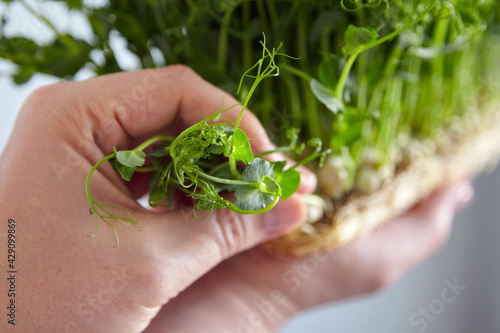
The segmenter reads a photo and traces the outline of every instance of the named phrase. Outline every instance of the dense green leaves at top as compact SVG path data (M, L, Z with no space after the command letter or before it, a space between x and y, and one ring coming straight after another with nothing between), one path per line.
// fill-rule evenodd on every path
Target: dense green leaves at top
M254 90L247 79L241 84L242 97L254 92L250 107L259 118L275 143L299 160L314 149L296 143L317 136L338 155L357 164L348 170L350 180L356 175L364 155L374 148L377 156L391 156L400 134L422 138L435 138L451 120L468 113L468 107L498 98L499 66L497 49L500 20L500 2L492 0L396 0L338 1L304 0L289 1L195 0L109 0L97 8L83 6L81 0L66 0L67 7L87 18L93 33L92 39L82 40L46 23L42 9L31 18L53 30L54 39L42 44L29 37L8 35L9 9L1 13L0 38L0 57L14 63L13 78L16 83L25 83L37 72L71 80L82 67L99 75L121 70L115 48L117 37L137 59L140 69L182 63L191 67L205 79L231 93L237 92L241 76L257 59L261 59L249 73L254 75L270 61L273 65L272 75L279 74L274 65L281 67L280 77L273 82L266 82ZM143 159L124 155L111 161L126 180L138 169L154 169L152 202L160 202L167 176L159 171L171 162L176 164L167 174L173 178L167 188L178 187L201 201L199 208L228 204L215 195L221 191L245 187L262 193L257 186L234 184L242 181L242 163L236 164L234 159L250 163L252 157L246 137L230 128L239 124L222 118L220 112L181 137L168 151L160 149L151 153L154 168L137 166ZM275 179L285 198L301 182L292 168L284 171L283 165L273 164L276 177L265 178L263 189L272 193ZM275 59L271 50L263 50L258 46L264 31L270 45L283 44L282 52L302 59L296 62L285 59ZM211 172L231 156L231 167ZM392 162L385 158L373 161L376 167ZM7 8L15 1L1 0ZM290 130L291 126L300 128L301 132ZM210 125L218 120L227 124ZM262 183L261 178L252 183Z
M218 9L224 12L228 11L233 10L243 2L243 0L217 0L212 2L216 5Z
M10 37L0 36L0 58L8 59L18 66L16 71L13 75L14 81L19 84L25 83L36 73L42 73L64 78L73 76L90 61L90 52L92 48L87 42L77 39L70 35L61 35L51 43L47 45L40 45L29 39L22 37Z

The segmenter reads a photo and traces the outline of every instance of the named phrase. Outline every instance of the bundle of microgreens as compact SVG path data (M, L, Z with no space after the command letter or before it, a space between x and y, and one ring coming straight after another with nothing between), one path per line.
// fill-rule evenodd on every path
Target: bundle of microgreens
M243 103L236 122L222 118L224 112L236 106L218 110L208 117L189 127L176 137L160 135L149 139L132 150L120 151L114 149L113 153L105 157L93 166L88 175L86 182L86 192L95 221L95 236L99 223L98 217L113 229L118 246L119 240L113 221L137 227L138 222L123 208L101 204L95 201L90 192L90 182L92 174L105 162L110 161L125 181L130 181L135 172L149 172L153 174L150 184L149 205L153 207L160 205L171 204L174 191L179 188L195 201L193 211L196 216L198 211L205 212L205 217L209 216L212 211L226 208L241 214L257 214L266 212L275 206L281 197L285 200L298 190L300 182L300 172L295 168L318 158L321 165L329 150L321 151L321 140L309 139L308 146L313 149L306 158L290 167L286 167L287 161L269 161L260 157L277 152L293 151L299 154L306 148L305 144L297 145L298 132L295 128L288 131L290 142L288 146L279 147L274 150L253 154L247 135L239 126L246 107L253 93L261 81L266 78L279 75L279 69L275 62L275 57L280 56L290 57L279 52L279 47L271 51L266 47L264 35L262 58L243 74L241 81L246 77L253 78L253 83ZM234 202L223 198L220 193L234 192ZM124 217L113 214L111 209L117 209L127 215ZM152 167L144 167L147 155L151 157ZM151 146L155 147L146 154L144 150Z
M71 79L82 67L99 75L121 70L114 41L121 38L126 41L127 51L136 57L138 68L149 68L180 63L190 66L204 78L231 93L240 90L244 96L253 95L251 108L267 130L271 139L279 145L287 145L296 127L300 129L299 139L305 142L316 137L332 150L323 167L314 162L307 165L319 173L319 191L343 204L351 196L376 193L421 155L431 156L444 148L439 144L453 132L455 137L466 137L489 122L488 110L500 100L500 2L493 0L280 0L107 0L98 6L75 0L57 1L87 19L94 35L91 41L57 30L51 19L30 2L2 0L7 9L19 2L53 31L53 40L40 45L28 37L8 35L8 10L2 17L0 28L0 56L17 65L12 77L16 83L26 82L35 73L44 73ZM272 82L266 79L256 90L254 84L240 80L240 76L262 55L257 46L263 31L271 45L283 44L281 52L300 57L300 62L284 57L280 61L281 74ZM230 190L234 184L212 184L216 190L211 192L207 176L220 177L204 169L190 175L172 164L164 176L157 167L155 179L182 187L194 179L198 182L188 191L199 200L199 208L212 199L222 205L232 206L207 193L216 193L219 186ZM232 133L227 123L213 126L210 131L225 139L243 137L236 122ZM216 171L234 176L236 157L227 151L219 154L229 160ZM276 194L268 180L268 188L262 194L266 206ZM287 149L290 156L300 161L309 150ZM159 202L163 193L161 184L153 188L152 204ZM195 140L189 134L185 140ZM283 188L277 178L271 177Z

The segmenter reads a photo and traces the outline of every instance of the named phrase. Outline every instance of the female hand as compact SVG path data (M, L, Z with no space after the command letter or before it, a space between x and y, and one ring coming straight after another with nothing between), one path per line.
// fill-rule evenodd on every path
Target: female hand
M254 248L225 261L197 281L177 298L166 305L145 332L152 333L180 332L187 333L203 332L266 333L274 332L288 319L299 311L322 304L373 292L391 284L404 273L439 249L447 239L454 214L472 199L473 191L469 181L462 181L445 187L414 207L412 210L363 238L354 241L342 248L299 258L284 257L270 253L262 248Z
M109 163L100 167L91 182L92 195L97 201L126 208L139 223L140 233L129 226L117 225L121 246L113 248L115 241L111 228L101 227L95 238L84 237L93 231L93 217L89 215L89 205L84 191L86 176L92 166L115 147L120 150L131 149L149 137L159 134L175 134L218 110L224 100L226 107L237 103L233 98L203 80L183 65L166 68L108 75L81 82L67 82L48 86L37 91L24 104L9 142L2 156L0 167L0 218L3 222L0 231L2 242L7 240L7 220L15 220L17 286L15 299L17 320L14 327L2 319L0 331L14 328L21 332L137 332L145 329L161 307L222 261L259 243L282 234L298 226L304 217L305 206L297 196L281 202L268 213L260 215L237 215L227 210L215 211L207 220L197 221L190 208L164 212L149 212L135 201L147 191L147 181L142 177L135 177L131 183L125 183ZM245 113L240 127L247 132L254 149L262 151L271 149L266 133L252 114ZM315 177L305 172L301 191L311 191L315 186ZM236 107L224 115L235 120L240 110ZM0 291L9 290L8 280L1 278ZM6 251L2 251L1 262L7 262Z
M16 296L18 321L15 328L23 332L138 332L146 329L163 305L163 310L148 329L163 332L258 332L273 331L292 314L303 308L373 290L390 281L434 250L444 240L456 204L466 201L466 185L446 190L394 223L340 250L304 258L280 258L257 248L235 255L297 227L304 220L305 208L298 195L282 202L268 213L258 216L234 214L225 210L214 212L208 220L196 221L190 209L167 212L149 212L138 205L135 200L147 192L147 181L136 176L131 183L124 183L110 165L102 166L91 183L92 194L98 201L126 208L140 223L141 233L130 227L117 226L122 245L113 249L114 237L110 229L100 228L97 237L90 239L82 235L93 230L93 221L84 191L85 178L92 165L115 148L130 149L147 138L159 134L175 134L219 109L223 99L226 105L236 104L234 99L201 79L185 66L172 66L164 69L115 74L80 82L55 84L35 92L24 105L0 166L0 212L2 221L16 220L16 262L19 280ZM270 144L263 129L251 114L246 113L242 125L256 151L269 150ZM310 192L316 186L314 177L304 172L301 193ZM1 238L7 238L7 225L2 223ZM234 119L239 109L225 115ZM0 286L6 291L8 281L4 280ZM0 327L14 327L3 321ZM253 315L258 308L262 316Z

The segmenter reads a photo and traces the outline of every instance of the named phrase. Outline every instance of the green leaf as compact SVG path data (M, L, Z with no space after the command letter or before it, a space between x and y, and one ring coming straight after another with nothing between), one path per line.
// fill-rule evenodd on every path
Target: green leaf
M151 190L155 188L155 187L158 183L162 175L162 172L158 171L156 171L152 176L150 180L149 181L148 185L148 189Z
M24 67L23 66L19 66L18 68L17 66L16 72L12 74L12 78L14 82L18 85L24 84L24 83L28 82L35 73L37 69L28 66Z
M148 153L149 156L157 157L161 157L160 158L168 155L169 153L166 147L164 146L154 146L151 152Z
M259 210L264 208L270 204L274 200L274 195L262 192L259 188L254 187L250 186L240 186L235 192L235 205L239 208L243 210Z
M269 161L258 158L256 158L249 163L242 173L242 177L244 181L251 182L260 182L265 175L269 176L274 179L274 174L273 167Z
M262 177L260 185L260 191L264 192L265 193L273 194L281 196L281 189L278 183L272 178L266 175Z
M156 207L161 204L166 195L166 192L159 186L157 187L155 187L151 192L149 196L149 205L152 207Z
M119 162L125 166L130 167L136 167L143 166L145 162L145 160L146 154L143 152L139 150L130 150L128 151L119 151L114 154L116 154L116 158Z
M344 106L341 100L335 97L333 91L327 88L314 78L310 84L312 91L318 100L323 104L331 111L336 114L340 111L344 112Z
M362 51L363 47L377 40L379 36L377 32L373 27L365 28L361 27L357 27L353 25L349 25L346 31L344 40L345 42L344 51L347 55L351 55L358 52Z
M255 186L239 186L235 192L235 205L239 208L245 210L259 210L264 208L272 202L274 198L274 194L265 193L261 191L259 187ZM242 176L244 181L253 182L260 184L263 179L268 182L264 176L274 179L274 174L273 167L270 162L256 157L252 162L250 162L244 170Z
M208 150L211 154L220 155L225 153L227 148L226 146L217 144L211 144L208 149Z
M115 160L115 167L118 172L120 172L121 175L124 180L129 181L131 180L131 178L134 173L136 169L136 167L129 167L122 164L117 160Z
M296 192L299 187L300 183L301 176L300 172L299 172L294 169L288 169L281 174L278 180L278 182L282 192L282 196L285 201L287 199Z
M59 0L62 2L66 3L66 4L70 10L71 9L81 10L83 5L83 1L81 0Z
M42 55L42 61L47 67L43 69L49 74L63 78L72 77L90 61L90 53L92 49L91 45L84 41L76 38L70 35L64 34L66 35L61 35L51 44L43 47Z
M275 162L271 162L271 163L273 166L273 170L275 174L280 173L281 173L285 166L286 166L287 162L285 161L279 161Z
M234 158L238 161L241 161L246 164L249 164L254 158L248 138L244 131L238 128L234 133L234 139L233 146L234 144L233 153Z

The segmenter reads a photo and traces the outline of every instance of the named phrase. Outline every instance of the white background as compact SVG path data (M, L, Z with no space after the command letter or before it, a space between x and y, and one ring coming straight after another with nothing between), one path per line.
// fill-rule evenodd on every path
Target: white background
M300 333L305 332L324 333L337 332L408 333L425 332L444 333L448 332L459 333L479 332L484 333L500 333L500 296L498 292L500 288L500 245L498 240L500 235L500 170L492 174L480 177L475 181L476 199L456 220L449 244L439 253L411 272L396 284L384 291L375 295L321 307L295 317L279 333ZM10 70L9 64L0 60L0 151L2 150L12 129L16 115L26 97L37 87L54 82L53 78L39 75L27 84L20 87L15 86L5 74ZM420 309L437 303L445 286L445 280L452 281L456 279L468 288L455 301L447 305L440 314L428 322L428 327L424 330L417 330L422 326L412 326L408 318ZM39 38L50 38L50 32L36 25L30 15L20 10L15 13L16 17L16 25L11 27L13 32L17 30L27 34L35 30ZM78 23L78 17L66 20L59 20L60 24L71 30L75 29L85 35L85 23ZM123 59L125 67L133 67L134 59ZM57 15L55 9L48 12ZM9 163L1 158L0 163ZM79 77L86 77L85 72ZM0 4L0 11L4 8Z

